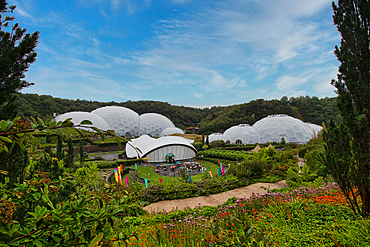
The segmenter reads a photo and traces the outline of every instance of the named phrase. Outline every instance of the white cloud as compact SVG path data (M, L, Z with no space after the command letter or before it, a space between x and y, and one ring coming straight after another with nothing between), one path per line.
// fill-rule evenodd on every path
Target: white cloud
M277 86L279 90L283 90L290 89L294 87L298 86L305 83L310 79L311 75L305 76L288 76L284 75L286 76L282 76L277 79Z

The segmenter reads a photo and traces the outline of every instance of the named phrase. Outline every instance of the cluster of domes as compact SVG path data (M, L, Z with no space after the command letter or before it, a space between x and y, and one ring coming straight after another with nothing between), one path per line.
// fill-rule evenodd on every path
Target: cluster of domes
M114 130L117 135L131 137L145 135L147 134L152 136L159 137L164 132L163 136L175 133L179 133L179 130L169 119L162 115L155 113L147 113L140 115L128 108L117 106L106 106L93 110L91 113L87 112L70 112L60 115L55 118L56 121L63 121L71 117L74 124L80 124L82 120L87 120L91 121L93 127L96 127L102 130Z
M226 142L240 144L252 144L256 143L279 142L284 138L287 143L306 143L321 131L322 127L318 125L304 122L296 118L283 114L268 116L258 121L252 126L245 124L234 126L226 130L223 134L215 133L209 136L209 141L218 140L222 140Z

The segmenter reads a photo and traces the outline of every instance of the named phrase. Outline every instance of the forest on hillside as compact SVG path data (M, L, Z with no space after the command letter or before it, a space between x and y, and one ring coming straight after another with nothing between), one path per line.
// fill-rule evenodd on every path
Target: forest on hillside
M48 95L26 94L19 93L17 98L18 110L18 115L25 119L31 117L39 117L44 119L52 117L54 113L61 114L72 111L82 111L89 112L100 107L113 105L126 107L140 114L149 113L159 113L171 119L176 126L182 129L190 127L198 126L201 134L209 134L215 132L222 132L232 126L243 123L252 125L257 121L269 115L278 114L286 114L300 119L304 121L322 125L323 122L327 123L332 119L339 124L341 118L337 107L335 98L326 98L320 99L316 97L302 96L289 98L285 96L278 100L268 100L258 99L242 104L223 107L215 106L211 108L197 108L172 105L166 102L152 101L130 101L118 103L116 102L103 102L83 100L75 100L56 98Z

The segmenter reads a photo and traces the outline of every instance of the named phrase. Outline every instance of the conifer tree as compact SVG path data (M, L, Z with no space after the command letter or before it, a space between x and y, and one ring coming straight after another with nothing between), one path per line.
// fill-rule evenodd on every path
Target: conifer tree
M57 138L57 148L56 153L57 151L56 155L58 159L59 160L63 160L64 158L63 143L62 139L60 135L58 135Z
M67 167L68 167L72 168L74 165L74 148L73 143L71 138L68 138L68 142L67 140L68 146L68 156L67 160L66 164L67 162Z
M23 88L31 86L33 84L23 80L26 76L24 74L35 60L37 55L35 51L39 36L39 32L37 31L32 34L26 33L27 30L22 28L16 23L9 27L9 22L13 21L15 17L7 15L15 10L15 6L13 5L8 7L6 0L0 0L0 79L0 119L13 119L17 111L15 101L17 94L17 92ZM9 28L9 32L5 31Z
M344 135L348 135L349 145L351 152L345 152L337 159L343 159L348 154L352 156L350 167L352 176L349 181L353 185L357 187L362 201L362 206L361 210L364 217L368 217L370 213L370 111L370 17L370 4L369 0L338 0L338 5L333 2L332 4L334 12L333 19L336 26L342 37L340 47L335 46L335 54L340 62L339 73L336 81L332 79L332 85L336 86L337 100L337 104L343 118L342 122L344 130L338 133ZM338 173L339 171L331 172Z

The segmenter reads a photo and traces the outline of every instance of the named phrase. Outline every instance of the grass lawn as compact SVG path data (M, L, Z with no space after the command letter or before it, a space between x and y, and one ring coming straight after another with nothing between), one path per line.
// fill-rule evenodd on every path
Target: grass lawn
M154 183L159 184L159 179L162 179L164 183L165 182L176 181L181 177L171 177L159 175L154 172L155 168L155 166L138 166L138 176L149 179L151 183ZM205 166L207 170L204 172L207 172L212 171L213 175L217 174L217 168L219 168L219 166L211 162L207 161L199 161L201 162L203 166ZM200 181L202 178L204 173L201 174L192 176L192 180L193 182Z

